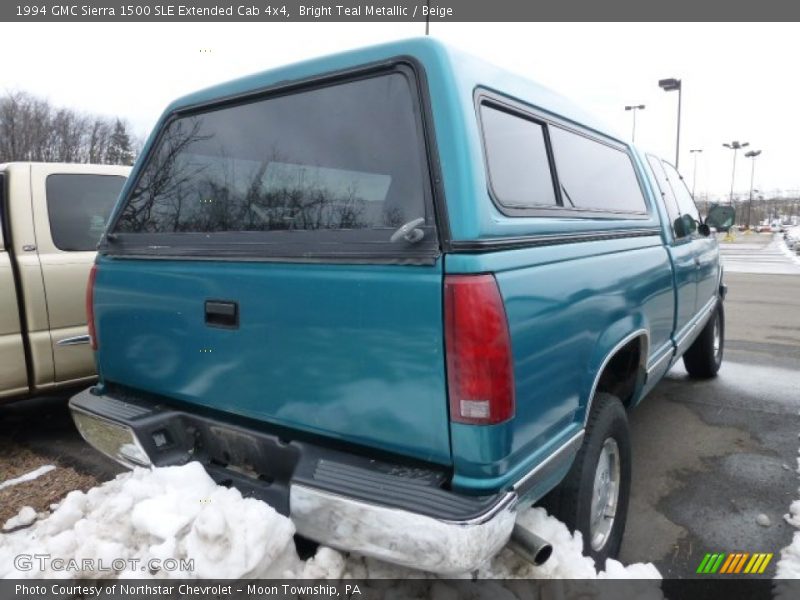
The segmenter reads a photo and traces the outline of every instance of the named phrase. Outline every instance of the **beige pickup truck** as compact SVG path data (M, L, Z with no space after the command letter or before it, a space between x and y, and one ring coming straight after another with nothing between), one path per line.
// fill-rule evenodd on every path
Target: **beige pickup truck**
M19 162L0 164L0 403L75 385L84 385L94 378L95 369L86 326L85 293L88 275L95 256L95 248L119 193L130 171L129 167L98 165Z

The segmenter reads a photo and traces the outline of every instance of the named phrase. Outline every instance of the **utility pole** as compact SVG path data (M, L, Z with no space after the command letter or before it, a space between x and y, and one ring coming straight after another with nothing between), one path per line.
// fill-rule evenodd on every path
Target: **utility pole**
M697 167L697 155L703 152L703 149L690 149L690 154L694 155L693 181L692 190L692 197L695 198L696 181Z
M635 143L636 121L636 110L645 110L645 105L641 104L639 105L627 105L624 107L626 111L631 111L633 116L632 135L632 143Z
M747 229L749 232L751 221L751 212L753 195L754 187L753 189L754 181L755 158L761 154L762 150L752 150L745 153L745 157L750 158L752 163L751 168L751 178L749 198L748 206L747 221Z
M682 84L681 80L673 78L659 80L658 85L665 91L678 91L677 131L676 140L676 151L675 168L678 169L679 165L680 141L681 117L682 89Z
M730 195L729 201L732 206L733 204L733 197L735 177L736 157L738 150L749 146L748 142L741 143L737 141L733 141L730 143L723 143L723 146L733 150L733 158L732 177Z

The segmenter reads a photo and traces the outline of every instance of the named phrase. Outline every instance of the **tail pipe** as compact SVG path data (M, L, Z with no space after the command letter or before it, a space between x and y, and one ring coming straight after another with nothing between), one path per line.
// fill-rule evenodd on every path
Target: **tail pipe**
M553 549L551 544L518 523L515 523L514 527L508 543L508 548L524 559L537 566L544 564L550 558Z

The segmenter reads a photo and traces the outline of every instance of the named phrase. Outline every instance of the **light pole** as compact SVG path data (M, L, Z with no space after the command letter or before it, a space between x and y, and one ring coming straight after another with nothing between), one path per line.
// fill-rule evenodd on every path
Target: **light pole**
M682 89L681 80L673 78L659 80L658 85L665 91L678 91L678 104L677 125L676 148L675 168L678 169L679 165L680 138L681 112L681 99Z
M751 168L751 179L749 199L748 205L747 222L747 229L750 230L751 211L753 195L753 191L755 162L755 158L761 154L762 150L752 150L745 153L745 157L750 158L752 163Z
M735 178L736 157L738 150L749 146L748 142L741 143L737 141L733 141L730 143L723 143L723 146L733 150L733 157L732 178L730 196L729 202L733 206L733 194Z
M645 110L645 105L641 104L639 105L626 105L625 108L626 111L631 111L633 116L632 137L632 143L635 143L636 121L636 110Z
M703 149L690 149L690 153L694 155L693 179L692 193L692 197L695 198L696 175L697 169L697 155L703 152Z

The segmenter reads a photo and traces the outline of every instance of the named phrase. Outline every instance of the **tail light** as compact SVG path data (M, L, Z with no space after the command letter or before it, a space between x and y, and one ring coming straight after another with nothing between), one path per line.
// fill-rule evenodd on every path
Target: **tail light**
M510 339L504 306L497 283L492 275L483 274L479 275L450 275L445 277L445 334L450 410L451 421L472 424L494 424L513 418L515 407L513 366Z
M97 341L95 324L94 305L94 289L97 271L97 266L95 263L91 269L88 280L85 299L88 331L92 350L97 350Z

